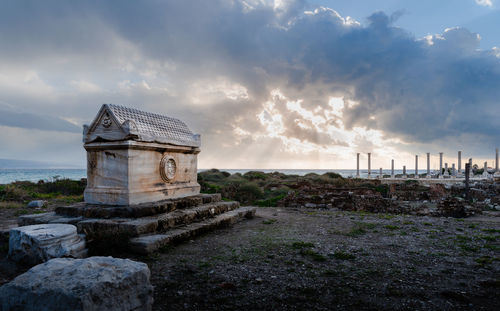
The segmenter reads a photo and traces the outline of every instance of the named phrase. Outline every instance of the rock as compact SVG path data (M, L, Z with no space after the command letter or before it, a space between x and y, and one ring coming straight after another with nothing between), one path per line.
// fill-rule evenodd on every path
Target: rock
M109 257L91 257L83 259L57 258L36 266L0 288L0 309L5 310L123 310L151 310L153 301L153 288L150 283L150 272L146 264L129 260Z
M44 207L47 203L47 201L39 200L33 200L35 201L30 201L27 206L29 208L40 208Z
M34 265L48 260L53 258L64 257L73 257L78 258L85 257L87 253L85 246L85 240L82 236L77 234L77 230L74 225L64 224L39 224L14 228L9 231L9 251L8 256L16 261L20 261L27 264Z
M460 218L469 217L482 211L479 208L469 205L464 199L455 197L447 197L439 202L437 205L437 209L436 211L435 216L439 216Z

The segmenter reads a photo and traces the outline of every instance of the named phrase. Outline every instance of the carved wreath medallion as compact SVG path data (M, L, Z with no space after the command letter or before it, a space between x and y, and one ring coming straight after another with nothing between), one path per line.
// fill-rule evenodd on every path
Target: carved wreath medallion
M112 122L109 116L107 114L103 119L102 124L105 128L109 128L112 124Z
M175 160L171 157L167 155L162 158L162 159L160 163L160 174L162 178L165 182L170 182L174 179L176 172L176 164Z

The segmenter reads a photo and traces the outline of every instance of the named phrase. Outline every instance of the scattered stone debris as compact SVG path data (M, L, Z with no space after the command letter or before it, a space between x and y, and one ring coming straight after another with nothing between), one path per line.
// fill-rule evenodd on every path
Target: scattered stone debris
M437 211L432 215L436 216L453 217L458 218L462 218L469 217L481 213L481 209L473 206L473 205L467 203L463 198L451 197L447 197L437 203Z
M9 252L8 256L12 259L26 264L33 265L41 263L53 258L66 257L82 258L86 256L87 252L85 238L77 234L77 227L67 224L40 224L38 225L24 226L11 229L9 235Z
M109 257L91 257L84 259L57 258L36 266L26 272L0 288L0 306L2 310L104 310L151 310L153 301L153 288L150 283L150 271L146 264L126 259L121 259Z
M41 208L47 205L48 203L47 201L41 200L33 200L35 201L30 201L27 206L29 208Z
M338 188L331 185L304 184L293 190L276 204L281 207L304 208L335 208L348 211L360 211L380 213L407 214L424 216L467 217L480 213L484 210L500 210L500 184L489 181L475 182L469 192L472 202L468 202L463 198L465 187L461 185L432 184L428 186L421 184L417 181L409 180L405 182L394 184L380 184L371 188Z

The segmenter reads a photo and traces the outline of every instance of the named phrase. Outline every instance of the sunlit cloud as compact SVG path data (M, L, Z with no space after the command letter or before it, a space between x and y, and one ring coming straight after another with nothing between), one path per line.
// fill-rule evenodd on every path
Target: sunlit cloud
M457 26L419 39L393 24L395 17L378 11L362 22L341 14L333 8L315 7L304 1L196 0L128 3L117 10L115 5L105 2L68 2L64 7L57 1L45 1L29 10L19 2L2 2L0 6L2 48L0 52L0 109L29 116L38 130L50 132L56 127L76 134L83 123L90 122L102 103L115 103L180 118L203 139L199 166L272 168L283 167L354 167L355 152L373 152L374 165L386 165L392 157L401 162L417 153L461 149L465 152L473 150L486 157L486 151L499 144L498 101L500 90L494 81L500 81L500 54L498 48L479 50L480 35ZM30 132L13 128L34 128L26 122L15 122L5 116L0 122L15 139L36 148L38 144L26 137ZM76 143L66 145L70 154L79 154L82 147L79 138ZM43 154L53 158L66 158L63 147ZM38 134L47 146L53 146L51 135ZM14 153L1 148L0 157L11 157ZM82 154L74 160L84 164L86 157ZM36 156L26 153L17 153L17 157Z
M492 7L493 5L493 4L492 0L475 0L476 3L481 6Z

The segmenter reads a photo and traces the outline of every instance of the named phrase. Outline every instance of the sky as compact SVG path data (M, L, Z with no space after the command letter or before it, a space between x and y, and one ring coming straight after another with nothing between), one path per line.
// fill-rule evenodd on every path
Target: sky
M82 126L91 122L103 103L113 103L182 119L193 132L201 134L202 144L198 168L323 169L355 168L356 152L364 162L368 152L372 152L372 168L389 168L391 159L395 159L396 167L414 167L414 156L421 155L420 168L425 166L425 152L431 152L431 167L438 167L438 152L444 152L446 162L455 163L457 151L462 150L462 159L473 157L476 164L486 161L492 166L496 148L500 145L500 0L401 1L391 0L308 0L70 1L0 1L0 158L45 161L67 166L85 167L85 154L82 143Z

